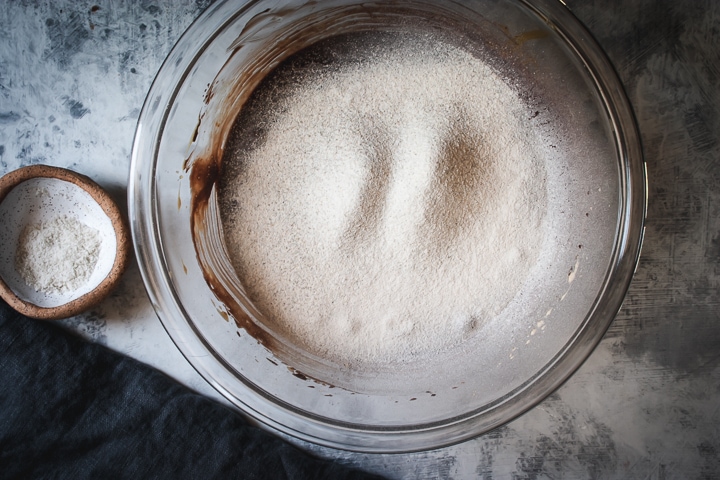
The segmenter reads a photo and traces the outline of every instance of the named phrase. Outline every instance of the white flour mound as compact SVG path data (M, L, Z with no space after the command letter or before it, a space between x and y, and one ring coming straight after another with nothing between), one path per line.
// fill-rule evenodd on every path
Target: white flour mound
M237 148L224 166L225 177L219 198L225 238L230 258L249 295L274 329L318 356L346 364L400 362L457 345L502 310L517 293L537 258L543 239L542 225L546 207L545 172L533 132L527 127L528 112L515 91L488 65L461 49L430 39L411 37L392 48L374 47L364 60L304 72L302 81L287 82L278 87L286 89L276 102L268 102L261 139L250 148Z
M72 217L62 216L46 222L27 225L20 236L16 256L16 269L25 282L39 292L50 294L65 294L76 290L88 282L98 261L102 241L99 232L95 229L84 224Z

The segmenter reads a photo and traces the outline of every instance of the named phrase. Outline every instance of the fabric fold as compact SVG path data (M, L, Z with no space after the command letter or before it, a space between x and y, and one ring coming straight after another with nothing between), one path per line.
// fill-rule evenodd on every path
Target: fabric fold
M322 478L343 479L379 478L307 454L270 433L250 425L236 412L181 385L156 369L75 336L50 322L32 320L14 311L0 300L0 478L171 478L318 479Z

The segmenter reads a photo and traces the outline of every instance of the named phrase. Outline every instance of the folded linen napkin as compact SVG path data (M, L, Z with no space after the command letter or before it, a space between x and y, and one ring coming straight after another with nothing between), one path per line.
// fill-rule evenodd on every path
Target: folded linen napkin
M17 313L0 300L0 478L143 478L201 479L222 478L265 479L347 479L378 478L340 465L312 457L271 434L250 425L236 412L189 390L157 370L96 344L87 342L49 322L32 320Z

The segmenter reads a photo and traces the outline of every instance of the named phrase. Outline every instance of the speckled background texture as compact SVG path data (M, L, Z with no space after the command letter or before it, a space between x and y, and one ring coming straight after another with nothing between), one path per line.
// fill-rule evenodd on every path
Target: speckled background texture
M720 2L713 0L567 0L568 6L589 29L607 53L622 80L637 117L649 172L649 206L645 241L640 263L623 308L594 354L566 384L538 406L504 427L462 444L435 451L403 455L363 455L304 445L310 451L395 478L572 479L720 479ZM177 38L210 1L27 2L5 2L0 10L0 174L37 162L70 168L94 178L123 205L134 129L145 96L158 69ZM217 396L183 359L159 323L144 292L137 266L133 264L112 296L89 313L62 322L84 336L157 367L204 394Z

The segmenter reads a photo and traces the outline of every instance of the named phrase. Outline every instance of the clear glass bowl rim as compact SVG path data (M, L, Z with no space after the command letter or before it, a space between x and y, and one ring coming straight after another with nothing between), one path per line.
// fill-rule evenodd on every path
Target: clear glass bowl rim
M593 80L613 125L621 178L621 196L617 239L604 289L598 294L598 300L574 338L537 376L525 383L526 387L506 398L501 399L489 410L479 415L449 421L441 425L413 429L364 431L307 417L268 398L264 392L248 388L242 399L230 394L212 370L225 367L212 355L198 356L208 348L195 334L191 325L183 320L185 312L173 289L163 257L164 249L159 233L154 176L158 150L164 124L178 89L196 59L218 30L261 0L248 1L240 7L230 0L219 0L203 12L179 39L160 69L150 89L140 114L133 144L128 189L128 207L133 243L140 270L149 298L165 329L189 362L210 384L247 415L265 425L302 440L330 447L365 452L399 453L437 448L464 441L504 424L529 410L562 385L586 360L600 341L619 310L638 264L642 242L647 205L646 171L640 139L633 112L616 72L604 52L591 35L560 0L516 0L535 14L556 32L586 67Z

